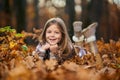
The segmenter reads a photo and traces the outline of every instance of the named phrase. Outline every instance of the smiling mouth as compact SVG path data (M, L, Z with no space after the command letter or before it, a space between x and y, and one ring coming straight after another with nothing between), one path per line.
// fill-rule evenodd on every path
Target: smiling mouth
M50 39L50 42L55 42L57 40L55 39Z
M51 41L55 41L57 39L48 39Z
M55 43L56 41L56 39L49 39L50 43Z

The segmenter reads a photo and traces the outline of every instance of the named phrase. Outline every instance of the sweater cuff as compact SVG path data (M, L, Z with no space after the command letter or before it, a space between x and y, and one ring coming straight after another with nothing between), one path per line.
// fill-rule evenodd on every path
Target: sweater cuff
M47 52L41 48L38 50L42 53L43 53Z

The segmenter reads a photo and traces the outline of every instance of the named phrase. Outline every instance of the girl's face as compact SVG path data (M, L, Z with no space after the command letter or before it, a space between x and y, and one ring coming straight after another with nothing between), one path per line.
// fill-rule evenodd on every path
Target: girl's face
M62 34L59 29L57 25L56 24L52 24L54 25L49 26L46 31L46 40L50 45L54 45L60 42L61 38L62 38Z

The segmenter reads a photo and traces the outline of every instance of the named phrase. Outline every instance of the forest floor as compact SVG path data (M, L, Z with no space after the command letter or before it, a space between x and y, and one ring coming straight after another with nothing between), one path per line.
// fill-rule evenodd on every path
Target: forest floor
M44 61L40 60L38 55L37 54L33 56L32 54L35 49L35 45L29 45L26 43L25 42L26 36L24 35L32 35L33 40L37 36L32 33L24 33L26 32L21 33L17 33L16 30L15 30L8 27L5 28L0 28L0 80L120 80L120 40L116 41L112 40L109 41L109 43L105 43L103 39L99 40L96 41L98 49L98 53L95 55L91 54L87 54L80 58L80 57L76 55L74 58L70 59L59 65L56 60L52 60L52 59ZM95 57L98 55L100 57Z

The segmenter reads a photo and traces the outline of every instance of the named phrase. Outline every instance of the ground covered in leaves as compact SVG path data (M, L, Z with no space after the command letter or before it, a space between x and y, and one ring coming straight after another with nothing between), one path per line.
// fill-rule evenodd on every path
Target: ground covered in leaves
M33 56L32 54L35 48L35 46L33 45L28 45L26 41L25 43L25 38L26 40L27 36L32 36L33 40L35 37L37 40L37 35L35 34L40 32L38 31L39 32L29 33L24 32L20 33L17 33L15 29L11 29L8 25L7 27L1 28L0 29L0 80L120 80L120 40L116 41L112 40L111 39L109 43L105 43L104 40L99 40L97 41L98 53L100 55L102 62L98 64L97 61L97 59L99 63L99 59L92 54L88 54L84 56L81 58L76 55L75 57L71 59L66 61L60 65L59 66L56 60L47 60L44 62L40 60L38 55L37 54Z

